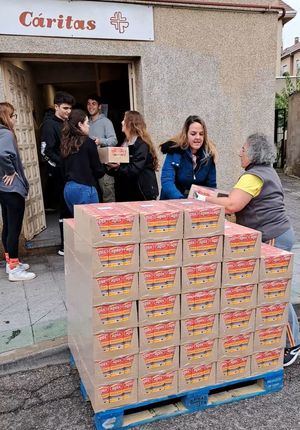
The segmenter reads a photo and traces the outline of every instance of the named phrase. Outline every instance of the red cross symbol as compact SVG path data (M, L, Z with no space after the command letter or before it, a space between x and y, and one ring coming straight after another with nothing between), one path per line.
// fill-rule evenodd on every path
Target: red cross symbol
M129 24L126 17L123 17L121 12L119 11L118 11L114 13L114 15L110 18L110 22L115 28L119 33L124 33L125 29L128 28Z

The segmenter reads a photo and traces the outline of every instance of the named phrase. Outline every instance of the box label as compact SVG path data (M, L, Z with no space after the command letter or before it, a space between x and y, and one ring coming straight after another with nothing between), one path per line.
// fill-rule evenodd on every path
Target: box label
M167 212L156 213L145 215L145 218L147 223L148 233L160 233L173 232L176 230L179 217L179 212L169 212L165 211Z
M143 276L145 280L147 290L152 292L167 289L172 289L174 286L176 273L177 269L163 269L161 270L157 270L145 272L144 271Z
M96 336L101 346L105 352L110 352L120 350L125 350L131 347L133 338L133 329L132 328L128 329L124 329L116 330L111 332L101 333Z
M191 337L200 335L204 334L209 335L212 333L213 329L217 316L215 315L211 315L207 316L204 316L192 318L183 321L187 329L188 333Z
M217 249L218 243L219 245L220 236L212 236L214 237L201 238L187 239L188 246L192 257L198 257L211 256L216 255Z
M134 357L134 355L129 355L127 356L123 356L118 358L106 360L104 361L96 361L96 365L98 365L102 373L105 377L105 378L109 379L117 377L122 377L128 375L131 371L133 363Z
M132 393L134 384L134 380L127 380L129 381L124 381L109 385L104 385L106 386L99 387L99 394L101 397L104 403L113 403L126 400L127 399L129 399Z
M106 325L118 323L122 323L129 320L132 308L132 302L131 301L127 302L113 304L109 304L101 305L96 307L96 312L102 323Z
M160 392L169 390L172 388L173 380L174 380L175 372L165 372L167 373L163 373L151 376L140 378L145 390L147 394Z
M161 242L145 243L144 245L148 258L149 262L162 262L171 260L175 260L176 252L178 248L179 244L179 240L175 240L173 241L165 241Z
M193 384L206 381L208 380L210 375L211 375L212 369L213 364L211 363L209 364L204 364L191 367L182 370L183 375L185 380L187 384Z
M152 344L170 341L173 339L175 330L176 322L172 321L168 322L156 324L144 327L143 326L143 331L145 335L148 344Z
M147 317L152 318L164 316L169 316L173 314L174 313L174 309L175 301L177 296L175 295L173 296L166 296L150 299L142 300L141 302L147 315Z
M221 370L224 376L231 376L245 373L247 361L248 361L248 357L243 357L245 358L238 357L240 358L235 358L226 360L221 362Z
M186 273L191 287L202 286L200 285L215 281L214 280L216 275L217 266L217 263L212 263L208 264L204 264L192 266L189 266L185 268Z
M125 275L109 276L101 278L97 278L98 287L100 291L101 296L106 297L114 297L120 295L129 295L133 284L134 274L123 274Z
M232 261L224 263L222 264L226 264L226 265L228 272L229 277L231 280L235 280L249 278L253 275L254 269L255 269L256 261L255 259L251 259L249 260L244 260Z
M216 293L219 291L214 289L212 290L203 290L198 292L194 292L185 294L187 301L188 307L191 312L194 312L202 310L206 310L212 308L216 295Z
M103 267L108 267L113 268L117 267L130 265L132 262L133 254L135 249L135 245L118 245L120 246L107 247L103 247L97 248L98 257Z

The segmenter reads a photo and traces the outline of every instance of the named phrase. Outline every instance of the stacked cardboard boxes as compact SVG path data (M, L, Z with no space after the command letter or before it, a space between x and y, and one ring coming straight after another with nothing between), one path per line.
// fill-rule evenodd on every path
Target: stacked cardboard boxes
M285 340L292 267L292 254L261 243L261 234L257 231L224 221L224 208L195 200L175 200L164 202L159 201L84 205L75 207L75 220L65 220L65 263L67 292L69 345L95 411L110 409L123 405L148 400L263 373L282 367Z

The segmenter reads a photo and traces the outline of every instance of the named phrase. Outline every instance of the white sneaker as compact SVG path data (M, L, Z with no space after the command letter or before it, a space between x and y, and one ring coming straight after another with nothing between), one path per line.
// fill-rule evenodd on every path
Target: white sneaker
M36 274L32 272L27 272L24 270L19 266L18 266L15 268L10 270L8 277L9 281L22 281L31 280L35 278L36 276Z
M19 263L19 267L23 268L21 269L24 270L28 270L30 267L30 265L26 263ZM6 263L6 273L9 274L11 269L10 268L8 263Z

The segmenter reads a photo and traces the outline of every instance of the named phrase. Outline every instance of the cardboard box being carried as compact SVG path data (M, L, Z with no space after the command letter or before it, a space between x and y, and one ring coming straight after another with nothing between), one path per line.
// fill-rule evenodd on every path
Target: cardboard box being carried
M111 147L109 146L105 147L101 147L97 146L99 156L101 163L105 164L110 163L129 163L129 151L128 147L124 146L120 147Z
M180 334L179 321L168 321L155 324L147 325L139 328L139 343L141 352L155 350L153 349L172 346L176 346L180 344Z
M170 295L179 294L181 289L180 276L180 268L171 268L167 269L161 268L163 269L151 270L139 273L139 297L142 298L155 297L163 295Z
M227 221L225 221L224 240L224 250L223 254L224 260L234 260L248 258L260 258L261 238L261 234L259 231L255 230Z
M92 247L101 246L109 246L117 244L127 244L138 243L140 239L139 226L139 217L137 213L122 203L98 203L100 204L77 205L74 208L76 233L87 241Z
M261 374L283 368L284 348L279 348L277 349L270 350L268 351L258 352L253 355L251 361L251 374L254 375Z
M223 250L223 236L219 236L205 237L201 237L190 239L183 239L183 266L187 266L205 263L218 262L222 262Z
M260 282L265 280L282 279L288 279L292 277L293 265L293 253L279 249L269 245L263 243L261 247L261 252L260 275Z
M182 292L200 291L198 290L203 289L219 288L221 285L221 263L204 263L198 265L186 266L182 268Z
M179 347L172 346L160 349L156 349L151 351L146 351L139 354L139 377L142 377L152 373L156 373L162 371L167 372L179 369Z
M228 359L222 359L217 362L217 375L216 382L221 383L227 381L239 379L238 380L245 378L250 377L251 361L250 355L245 357L239 357Z
M225 214L224 207L204 202L188 199L180 199L178 200L168 200L167 203L170 207L174 207L180 209L184 212L184 239L193 238L221 235L224 233L224 224Z
M217 361L217 357L218 339L206 339L208 340L203 340L180 345L180 366L181 368L193 365L200 364L216 362Z
M220 360L226 358L234 358L248 356L253 353L253 333L243 333L232 336L230 335L219 339L218 348L218 359Z
M129 206L131 210L135 210L139 214L140 222L140 239L142 243L154 241L164 240L183 239L183 213L181 208L172 207L165 201L140 201L136 202L124 203Z
M177 394L178 390L178 371L171 371L169 372L163 372L155 374L146 375L138 379L138 401L140 402L156 398L164 397L173 394Z
M278 279L276 280L271 280L258 283L258 306L265 305L278 302L290 302L291 284L291 279Z
M189 199L196 199L197 197L195 193L198 193L202 195L208 196L223 197L227 197L229 194L229 192L224 190L219 190L221 189L207 187L194 184L192 184L188 196Z
M200 316L191 317L181 321L181 342L186 343L209 339L213 339L218 337L219 321L219 317L216 313L212 315Z
M192 390L203 387L213 385L216 383L216 363L204 363L202 364L198 364L184 368L179 370L179 392L183 392L185 391Z

